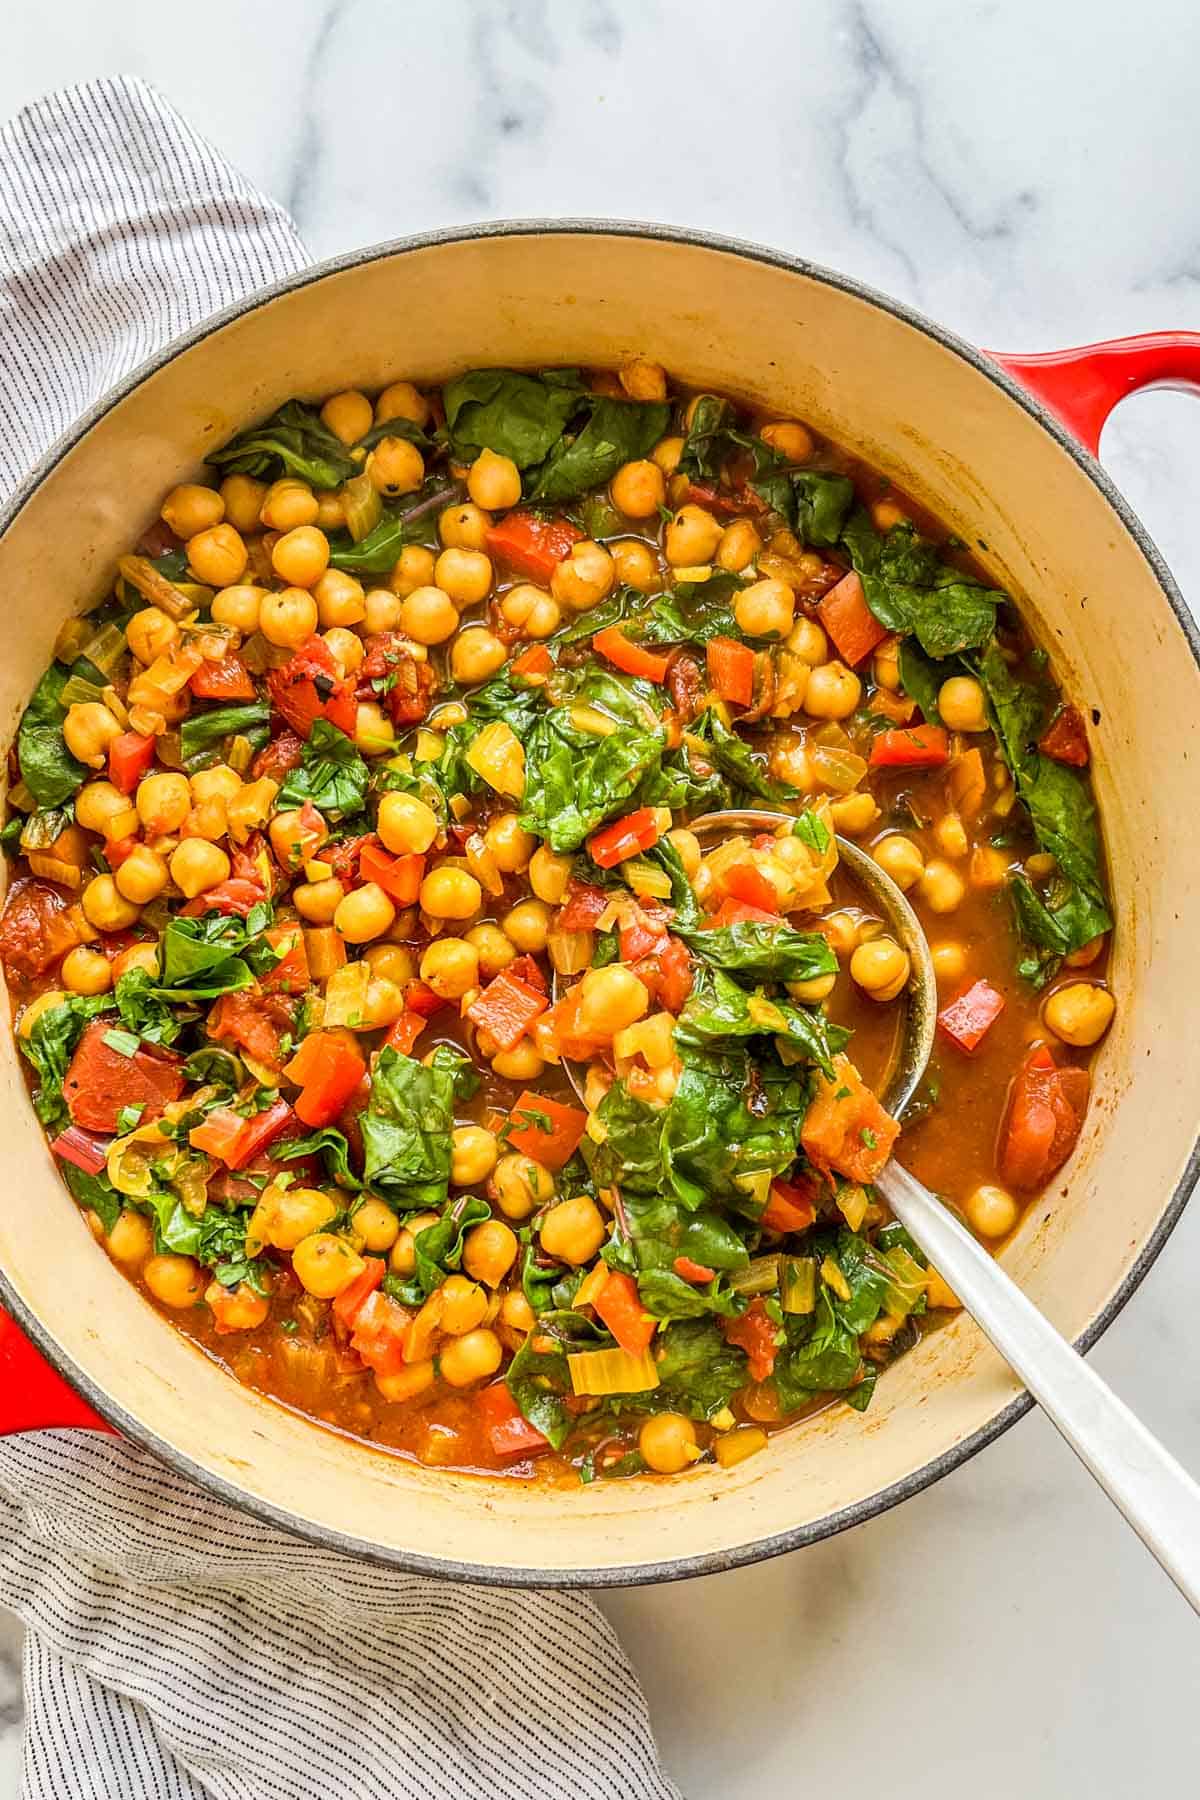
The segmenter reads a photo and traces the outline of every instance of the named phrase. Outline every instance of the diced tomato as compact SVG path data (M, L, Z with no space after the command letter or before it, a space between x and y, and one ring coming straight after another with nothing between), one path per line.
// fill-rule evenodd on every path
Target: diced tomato
M600 888L589 884L582 884L572 881L556 922L563 931L593 930L611 902L611 895Z
M548 991L546 976L534 957L527 953L521 953L507 968L507 973L524 982L529 986L544 994Z
M351 1347L377 1375L393 1375L401 1373L405 1365L404 1350L413 1316L394 1299L377 1290L367 1297L358 1310L350 1341Z
M620 959L623 963L634 964L649 955L657 953L664 946L666 937L666 926L657 921L649 921L642 917L633 917L619 928L619 943Z
M1001 1136L1000 1166L1003 1177L1014 1187L1026 1190L1040 1186L1064 1163L1074 1147L1084 1119L1090 1082L1086 1071L1069 1066L1060 1068L1045 1045L1032 1049L1013 1081L1006 1120Z
M754 652L747 645L726 637L717 637L710 640L706 647L706 659L709 678L719 697L726 702L739 705L749 705L753 697L755 660Z
M1080 768L1087 767L1090 760L1090 752L1085 722L1079 710L1072 705L1062 705L1050 725L1038 742L1038 749L1046 756L1063 764Z
M874 1181L886 1163L899 1132L899 1125L884 1109L847 1057L840 1055L834 1058L834 1075L831 1081L818 1073L816 1093L804 1121L800 1140L813 1166L823 1170L834 1170L855 1182L868 1183Z
M724 874L724 886L733 897L771 916L779 916L779 901L777 891L771 882L751 860L734 863Z
M189 1131L189 1142L191 1147L230 1164L234 1163L245 1133L247 1119L228 1107L213 1107L201 1122Z
M251 1116L246 1122L246 1130L237 1150L236 1159L230 1163L230 1167L244 1167L287 1133L295 1122L295 1115L290 1104L280 1098L267 1109Z
M592 639L592 648L622 672L660 684L665 681L670 660L668 655L649 651L628 638L619 626L612 625L595 634Z
M110 1134L117 1132L119 1115L124 1107L140 1107L139 1124L146 1125L159 1118L167 1104L178 1098L183 1089L182 1059L170 1052L138 1048L131 1057L107 1041L120 1030L112 1019L95 1019L87 1025L72 1058L62 1087L73 1121L88 1130Z
M255 906L261 904L266 897L264 889L259 885L243 878L231 877L187 902L180 910L180 916L200 917L213 912L224 915L246 917Z
M704 929L718 929L741 923L763 923L775 926L780 923L777 909L773 912L733 897L726 897L718 910L704 921Z
M410 642L399 631L371 634L364 642L364 659L357 673L357 695L360 700L380 700L395 724L408 725L419 723L426 715L436 683L434 669L429 661L416 661Z
M432 1016L448 1003L427 983L417 978L412 978L404 985L404 997L406 1008L427 1018Z
M527 579L548 586L558 564L570 555L573 545L582 539L583 533L566 519L546 519L528 511L518 510L509 513L500 523L489 528L485 534L488 554Z
M783 1233L804 1231L814 1223L816 1215L814 1190L811 1184L789 1181L776 1177L771 1183L768 1201L760 1222L769 1229Z
M956 809L965 818L973 818L980 810L987 796L987 778L981 751L976 746L956 756L947 773L947 787Z
M652 1341L656 1328L656 1320L643 1308L636 1280L629 1275L610 1269L606 1281L593 1302L595 1310L622 1349L636 1356L644 1352Z
M256 986L220 996L208 1015L207 1032L211 1038L232 1040L253 1059L271 1068L279 1067L282 1038L290 1029L290 1016L282 996L268 997Z
M539 1454L549 1450L551 1446L543 1434L525 1420L511 1394L505 1381L501 1380L477 1391L473 1400L494 1454L499 1457Z
M694 1261L689 1257L682 1255L675 1258L672 1265L673 1272L688 1282L699 1284L707 1284L715 1278L715 1271L707 1266Z
M731 516L747 509L758 511L764 510L764 502L749 489L742 491L725 491L711 484L690 481L686 493L686 503L699 505L719 515Z
M302 1081L301 1091L295 1102L296 1116L315 1129L332 1124L339 1116L365 1074L364 1061L356 1046L338 1032L317 1032L304 1039L304 1049L311 1044L315 1047L306 1060L303 1074L292 1078ZM287 1072L292 1075L295 1059L288 1066Z
M389 1029L385 1041L386 1045L403 1055L411 1055L416 1042L427 1023L427 1018L422 1014L407 1008Z
M72 900L65 891L37 879L18 880L9 889L0 926L0 954L10 975L24 981L35 980L82 940L68 910Z
M380 1257L366 1257L362 1272L337 1295L332 1304L333 1312L345 1325L353 1327L367 1299L382 1283L387 1271L386 1263Z
M306 947L301 927L297 924L273 926L265 933L266 940L281 954L280 961L260 978L264 992L295 995L305 992L310 984Z
M287 774L299 764L303 755L304 739L289 728L284 728L254 756L250 770L250 778L255 781L265 777L282 784Z
M331 651L320 636L314 635L298 648L286 664L269 672L267 683L272 708L302 738L308 738L317 719L323 717L349 736L354 733L357 703L354 683L342 678Z
M511 973L511 969L506 969L493 979L467 1009L467 1014L476 1028L488 1031L502 1049L513 1049L548 1006L546 995Z
M110 1139L97 1137L73 1124L66 1127L52 1142L51 1149L54 1155L73 1164L87 1173L96 1174L105 1168Z
M332 875L345 887L357 886L360 880L359 869L362 850L370 840L369 834L349 839L342 839L334 844L321 846L320 858L332 869Z
M416 853L396 855L387 851L377 839L368 838L362 846L359 858L358 878L364 883L375 882L401 908L416 904L424 874L426 857Z
M525 1117L529 1122L507 1132L508 1147L533 1159L554 1171L562 1169L575 1152L587 1126L587 1114L579 1109L527 1090L521 1094L510 1115L510 1126ZM544 1128L542 1120L549 1121L549 1129Z
M256 831L251 833L243 845L230 845L231 874L234 879L245 881L258 888L265 897L270 897L275 888L278 869L265 834Z
M537 681L548 676L556 665L549 651L544 644L534 643L527 646L510 664L511 673L527 681Z
M127 731L114 738L108 746L108 779L123 793L132 795L142 776L154 762L157 742L153 736L145 736L135 731Z
M875 617L868 606L861 580L856 571L849 571L820 599L817 609L821 624L834 644L842 661L853 668L859 665L889 633Z
M944 727L925 723L913 727L884 730L873 738L869 759L870 767L920 770L939 768L945 765L949 756L948 735Z
M119 869L137 849L142 847L142 840L133 834L119 839L106 839L103 853L111 871Z
M940 1010L937 1019L938 1027L949 1040L967 1054L973 1054L978 1048L984 1036L1004 1009L1005 999L985 980L980 979Z
M588 840L587 848L593 860L599 867L609 868L653 846L662 834L657 808L643 807L604 827Z
M658 998L662 1006L673 1014L678 1015L692 992L693 974L691 957L686 945L677 937L669 936L666 944L656 955L659 975Z
M772 1375L779 1347L777 1340L780 1330L767 1316L762 1298L755 1298L741 1317L722 1320L722 1331L727 1342L744 1350L747 1354L751 1379L756 1382L767 1381Z
M220 661L205 660L192 676L189 685L194 697L204 699L217 699L225 701L255 699L256 691L253 679L240 655L231 649Z

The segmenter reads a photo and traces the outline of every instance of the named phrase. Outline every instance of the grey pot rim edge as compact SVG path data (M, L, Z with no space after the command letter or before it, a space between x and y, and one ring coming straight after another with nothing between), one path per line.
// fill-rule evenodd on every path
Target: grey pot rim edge
M461 242L520 236L609 236L675 243L761 263L821 283L889 314L952 352L1021 407L1096 486L1146 559L1196 664L1200 668L1200 633L1156 544L1100 464L1034 396L984 353L923 314L855 279L767 247L705 231L617 219L548 219L497 221L420 233L380 243L314 264L217 312L146 360L90 407L35 465L0 511L0 538L36 490L96 423L153 374L227 325L302 287L401 254ZM310 1521L263 1500L205 1468L128 1412L67 1355L0 1266L0 1301L42 1354L84 1399L124 1437L224 1501L274 1527L327 1548L398 1570L484 1586L578 1590L630 1587L723 1573L805 1547L881 1515L951 1473L1012 1427L1035 1404L1027 1392L1014 1397L980 1428L890 1486L807 1524L727 1549L641 1564L563 1569L498 1567L392 1549ZM1199 1134L1179 1181L1131 1268L1094 1319L1074 1342L1081 1353L1089 1350L1122 1311L1165 1246L1200 1175Z

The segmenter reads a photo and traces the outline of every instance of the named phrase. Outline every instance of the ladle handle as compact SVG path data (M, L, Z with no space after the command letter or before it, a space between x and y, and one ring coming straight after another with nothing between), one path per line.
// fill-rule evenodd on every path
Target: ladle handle
M0 1309L0 1436L53 1427L85 1427L107 1432L112 1430L38 1351L7 1313Z
M892 1160L875 1184L899 1219L1191 1605L1200 1614L1200 1487L1037 1309L1001 1267L929 1190L905 1169Z

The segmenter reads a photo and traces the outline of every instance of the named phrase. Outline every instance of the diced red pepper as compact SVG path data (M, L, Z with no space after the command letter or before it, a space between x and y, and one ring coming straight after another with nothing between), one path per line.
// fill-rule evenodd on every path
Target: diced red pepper
M1006 1120L1001 1136L1000 1170L1005 1180L1018 1189L1028 1190L1042 1185L1065 1162L1075 1145L1085 1114L1090 1083L1087 1071L1070 1066L1059 1067L1045 1045L1033 1048L1013 1080Z
M948 734L944 727L924 723L916 726L886 730L877 734L873 740L869 759L870 767L877 768L924 770L945 766L949 756Z
M504 1051L512 1049L529 1030L533 1023L549 1007L546 995L511 973L511 969L506 969L493 979L467 1009L467 1015L478 1029L486 1029Z
M509 513L502 521L486 530L486 544L489 555L528 580L548 585L558 564L570 555L573 545L582 539L583 533L566 519L547 519L527 511L518 510Z
M225 915L247 916L254 906L261 904L266 897L263 887L245 879L232 877L194 898L180 909L180 916L197 917L213 912Z
M753 697L755 661L755 654L747 645L726 637L717 637L710 640L706 647L706 659L709 678L720 699L736 705L749 705Z
M413 1316L393 1298L377 1290L368 1295L357 1311L349 1344L366 1365L379 1375L393 1375L401 1373L405 1366L404 1350Z
M405 726L418 723L426 716L437 678L429 660L416 660L410 641L400 632L374 633L364 640L364 659L357 672L356 696L361 700L381 700L394 723Z
M772 912L731 896L724 899L718 910L704 921L704 929L719 929L741 923L763 923L775 926L779 924L778 910Z
M498 1457L538 1454L550 1450L549 1441L522 1415L505 1382L501 1380L477 1391L473 1400L493 1452Z
M0 954L9 972L24 981L34 980L82 940L67 908L74 896L41 880L18 878L9 888L0 925Z
M783 1233L804 1231L815 1222L815 1191L811 1184L789 1181L776 1177L771 1183L767 1205L760 1222L769 1229Z
M657 809L645 806L603 828L588 840L588 852L599 867L609 868L653 846L662 834Z
M1004 1009L1005 999L986 980L980 979L940 1010L937 1020L941 1032L962 1051L971 1055L977 1050L984 1036Z
M408 907L416 903L424 873L426 859L424 855L415 853L396 855L388 852L378 840L369 837L362 845L359 858L358 873L360 882L376 882L399 907Z
M281 999L268 1001L257 986L229 993L220 997L210 1011L206 1026L209 1037L230 1040L257 1061L272 1068L278 1068L284 1034L290 1030L285 1004Z
M777 1340L779 1329L767 1316L762 1298L755 1298L741 1317L723 1320L722 1327L725 1340L747 1352L750 1378L755 1382L767 1381L772 1375L779 1346Z
M414 1045L427 1024L427 1018L422 1014L407 1008L389 1029L385 1041L387 1046L404 1055L411 1055Z
M61 1159L70 1162L88 1174L96 1174L105 1168L110 1139L97 1137L73 1124L66 1127L54 1140L51 1145L52 1152Z
M609 906L612 896L599 887L572 881L557 921L559 927L565 931L595 930L600 918Z
M220 661L205 660L192 676L189 685L193 696L202 699L218 699L224 701L256 699L256 691L253 679L240 655L230 649Z
M674 1259L672 1266L673 1272L688 1282L699 1284L707 1284L715 1278L715 1271L707 1266L699 1263L684 1255L680 1255Z
M135 731L127 731L114 738L108 746L108 779L124 794L133 794L142 776L155 761L156 741L153 736L145 736Z
M521 1094L510 1115L510 1125L525 1117L529 1122L507 1132L508 1148L526 1155L553 1171L561 1170L575 1152L587 1126L587 1114L579 1109L527 1090ZM549 1130L543 1127L541 1119L549 1120Z
M635 964L644 957L656 953L665 946L666 926L657 921L648 921L643 918L634 917L619 928L619 944L620 960L626 964Z
M828 590L818 604L818 613L822 626L832 640L842 661L853 668L861 664L888 634L887 630L875 617L868 606L860 577L855 571L850 571Z
M652 1341L656 1328L656 1320L643 1308L636 1280L629 1275L610 1269L606 1281L593 1302L595 1310L622 1349L635 1356L643 1353Z
M729 866L724 876L724 885L733 897L771 916L779 916L779 897L773 884L751 860L745 860Z
M426 1018L431 1017L447 1003L429 984L417 978L412 978L404 986L404 996L406 1008Z
M114 871L122 866L136 849L142 848L142 841L139 837L131 835L120 839L106 839L103 852L110 870Z
M263 992L296 995L305 992L310 984L310 975L303 932L297 923L270 927L265 934L266 939L276 951L281 952L280 960L260 978Z
M290 1104L280 1098L268 1108L247 1119L245 1134L237 1149L236 1159L228 1166L239 1168L250 1162L286 1133L295 1124L295 1115Z
M334 1314L345 1326L354 1327L361 1310L369 1296L380 1287L388 1270L384 1259L377 1257L366 1257L362 1272L337 1295L332 1304Z
M679 1014L691 993L693 985L693 973L691 956L684 942L677 937L669 936L666 944L656 955L659 973L658 998L665 1009L675 1015Z
M619 626L612 625L595 634L592 639L592 648L622 672L660 684L665 681L670 659L668 655L649 651L629 639Z
M511 663L511 673L527 681L534 681L546 677L553 671L555 664L549 651L544 644L534 643L527 646Z
M202 1121L188 1132L191 1147L226 1162L233 1167L244 1136L247 1121L244 1116L226 1107L213 1107Z
M295 1102L295 1114L307 1125L317 1128L332 1124L340 1115L365 1073L364 1061L356 1046L339 1032L316 1032L305 1038L302 1050L315 1046L305 1059L301 1075L292 1074L299 1059L289 1063L287 1073L301 1082L301 1090Z
M834 1170L857 1183L873 1183L886 1163L901 1128L867 1086L847 1056L835 1056L833 1080L817 1074L816 1094L807 1111L800 1138L810 1162L820 1170Z
M1046 756L1063 764L1080 768L1087 767L1090 760L1090 751L1085 722L1079 710L1072 705L1063 705L1038 743L1038 749Z
M271 706L295 732L307 740L317 719L323 717L349 736L353 735L356 721L357 703L354 683L342 677L331 651L320 636L314 635L298 648L286 664L269 672L267 683Z
M178 1098L183 1089L182 1059L167 1051L152 1052L141 1046L130 1056L107 1040L121 1032L116 1020L100 1018L88 1024L75 1051L63 1084L63 1092L74 1123L94 1132L112 1134L117 1131L120 1112L127 1107L140 1107L139 1124L146 1125L160 1117L166 1105Z

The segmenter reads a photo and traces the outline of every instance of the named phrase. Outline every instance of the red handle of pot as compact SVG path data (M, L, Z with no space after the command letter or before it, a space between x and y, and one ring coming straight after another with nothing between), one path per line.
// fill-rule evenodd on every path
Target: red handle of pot
M113 1429L83 1400L34 1347L8 1315L0 1309L0 1435L52 1427L85 1427L108 1432Z
M1021 384L1030 390L1095 455L1104 423L1118 402L1138 390L1155 387L1200 391L1200 333L1179 331L1144 334L1055 352L1027 355L987 353Z

